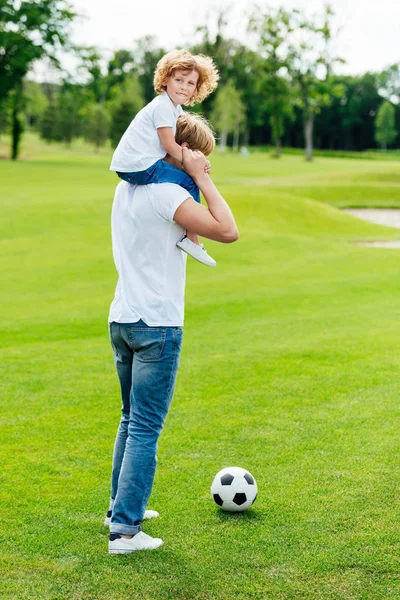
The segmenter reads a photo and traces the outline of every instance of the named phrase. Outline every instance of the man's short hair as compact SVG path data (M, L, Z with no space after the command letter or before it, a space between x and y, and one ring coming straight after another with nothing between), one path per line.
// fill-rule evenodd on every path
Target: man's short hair
M188 143L190 150L200 150L206 157L215 149L215 136L207 120L198 114L185 111L177 119L175 139L176 143L180 145L185 142Z

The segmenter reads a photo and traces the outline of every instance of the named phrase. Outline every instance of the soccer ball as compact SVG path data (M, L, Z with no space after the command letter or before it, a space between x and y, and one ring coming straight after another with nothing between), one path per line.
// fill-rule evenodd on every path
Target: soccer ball
M218 472L213 481L211 488L211 493L215 502L222 510L230 512L241 512L247 510L254 502L257 496L258 489L254 477L245 469L238 467L227 467Z

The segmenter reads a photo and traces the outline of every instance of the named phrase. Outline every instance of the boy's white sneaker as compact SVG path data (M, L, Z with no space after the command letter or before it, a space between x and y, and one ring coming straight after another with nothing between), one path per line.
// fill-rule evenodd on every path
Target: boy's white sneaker
M148 519L155 518L159 517L159 513L157 511L151 510L146 510L143 519ZM108 510L104 523L104 527L108 527L111 525L112 511Z
M198 245L193 242L185 235L175 245L198 261L208 266L212 267L216 267L216 262L213 258L209 256L202 244Z
M109 554L123 554L141 550L153 550L164 544L163 540L159 538L153 538L141 531L140 531L130 539L125 538L118 534L110 534L110 536L108 548Z

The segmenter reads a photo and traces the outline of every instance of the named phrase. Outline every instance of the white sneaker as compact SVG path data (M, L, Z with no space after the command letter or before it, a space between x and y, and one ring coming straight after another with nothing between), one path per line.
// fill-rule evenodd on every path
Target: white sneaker
M157 511L151 510L146 510L144 514L143 520L148 519L155 518L159 517L159 513ZM104 523L104 527L109 527L111 524L112 512L110 509L107 513Z
M164 544L163 540L159 538L153 538L141 531L140 531L130 539L122 537L119 533L110 534L108 549L109 554L122 554L140 550L153 550Z
M198 261L206 265L211 267L215 267L217 263L213 258L209 256L202 244L198 245L193 242L185 235L175 245Z

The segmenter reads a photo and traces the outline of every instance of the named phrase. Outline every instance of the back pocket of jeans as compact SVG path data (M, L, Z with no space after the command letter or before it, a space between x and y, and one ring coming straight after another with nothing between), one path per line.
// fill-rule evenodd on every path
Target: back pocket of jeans
M166 332L165 328L143 328L133 327L128 329L128 334L135 352L137 358L142 361L147 362L156 361L161 358L165 343L166 337Z

